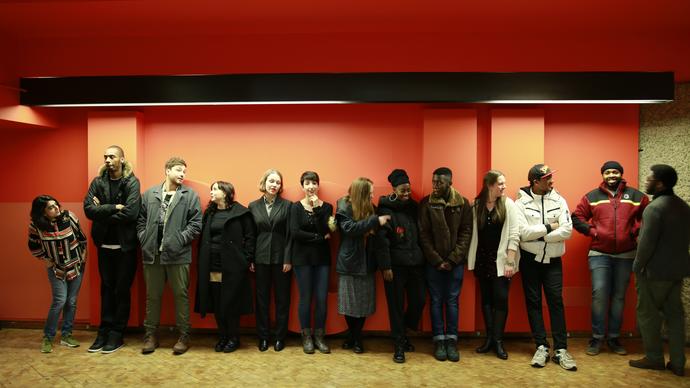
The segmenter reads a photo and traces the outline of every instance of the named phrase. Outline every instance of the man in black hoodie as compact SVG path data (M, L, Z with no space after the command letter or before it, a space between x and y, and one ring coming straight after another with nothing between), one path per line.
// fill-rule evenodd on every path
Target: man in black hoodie
M140 184L132 169L132 165L125 160L124 152L121 147L114 145L107 148L104 153L104 165L100 168L99 173L92 181L83 203L86 216L93 221L91 234L98 251L98 267L101 280L101 323L96 340L89 348L89 352L113 353L124 345L123 334L129 320L130 306L130 290L137 267L136 256L137 241L136 222L141 205Z

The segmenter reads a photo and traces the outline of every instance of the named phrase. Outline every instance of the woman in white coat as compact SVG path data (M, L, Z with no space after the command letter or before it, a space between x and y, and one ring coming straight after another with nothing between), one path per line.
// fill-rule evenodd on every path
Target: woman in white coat
M482 189L475 199L473 207L473 231L468 258L468 268L473 270L480 286L482 309L487 335L485 343L476 349L476 353L486 353L494 349L498 358L506 360L509 356L503 347L503 336L508 313L508 297L511 277L518 271L519 249L519 231L516 206L512 200L504 195L506 184L504 174L495 170L489 170L484 177Z

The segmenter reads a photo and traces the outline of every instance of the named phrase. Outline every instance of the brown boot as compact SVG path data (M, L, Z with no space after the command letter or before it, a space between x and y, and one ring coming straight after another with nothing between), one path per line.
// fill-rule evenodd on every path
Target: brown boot
M190 343L189 336L186 334L182 334L179 338L177 342L173 347L173 354L178 355L180 355L186 352L189 348L189 341Z
M155 334L147 334L144 339L144 344L142 348L142 354L152 354L159 345L159 343L157 338Z

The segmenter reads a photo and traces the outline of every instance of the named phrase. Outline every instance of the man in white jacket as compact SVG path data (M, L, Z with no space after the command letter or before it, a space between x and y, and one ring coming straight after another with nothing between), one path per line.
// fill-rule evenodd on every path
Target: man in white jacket
M565 315L562 295L563 277L561 256L565 253L565 241L572 236L572 223L568 206L565 200L553 187L552 170L544 164L537 164L530 169L528 175L530 186L521 188L516 201L520 234L520 268L529 322L537 349L530 365L539 368L544 367L549 358L549 344L546 337L546 331L542 311L542 288L546 297L550 318L555 351L551 359L566 370L573 371L577 369L574 359L567 351L567 337Z

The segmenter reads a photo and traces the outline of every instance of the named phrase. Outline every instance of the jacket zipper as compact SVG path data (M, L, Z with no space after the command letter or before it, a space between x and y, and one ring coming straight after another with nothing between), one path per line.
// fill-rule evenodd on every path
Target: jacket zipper
M541 199L541 208L542 220L542 224L545 224L545 212L544 201L544 197L542 194ZM545 259L546 253L546 246L547 242L545 240L544 242L545 246L544 244L543 254L541 262L543 264Z
M616 198L617 197L612 197L614 212L614 219L613 217L614 223L614 254L617 254L617 208L618 202Z

